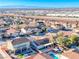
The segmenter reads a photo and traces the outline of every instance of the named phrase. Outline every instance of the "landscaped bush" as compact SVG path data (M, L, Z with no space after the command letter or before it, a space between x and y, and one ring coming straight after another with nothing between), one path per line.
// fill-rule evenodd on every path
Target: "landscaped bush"
M18 54L18 58L22 59L24 56L24 54Z

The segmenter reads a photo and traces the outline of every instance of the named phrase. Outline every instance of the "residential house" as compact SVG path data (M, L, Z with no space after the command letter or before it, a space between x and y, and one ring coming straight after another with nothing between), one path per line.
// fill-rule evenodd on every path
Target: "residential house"
M50 39L49 38L43 38L43 39L35 40L35 41L32 41L32 47L38 50L44 50L43 52L48 49L47 48L51 48L51 46L53 44L53 42L50 42ZM45 50L44 49L45 49Z
M32 42L33 48L39 49L39 50L47 48L51 48L52 44L53 45L56 35L52 33L47 33L46 35L42 36L32 36L33 40Z
M70 36L75 32L71 31L59 31L62 32L64 37L66 36Z
M30 40L26 38L17 38L11 41L8 40L7 42L9 51L10 50L12 50L16 53L14 54L21 54L22 52L30 48ZM28 50L28 51L29 51L30 50Z
M14 28L10 28L7 30L6 31L7 34L11 34L16 32L16 29Z

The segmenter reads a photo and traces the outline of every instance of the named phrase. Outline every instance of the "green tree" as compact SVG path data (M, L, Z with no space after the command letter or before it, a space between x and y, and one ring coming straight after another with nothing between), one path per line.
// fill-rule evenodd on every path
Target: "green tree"
M78 41L78 36L73 34L74 35L72 35L64 40L64 44L66 47L70 47L71 45L76 43L77 44L76 42Z
M78 36L73 34L73 35L70 36L69 39L70 40L72 44L76 42L78 37Z
M24 58L24 54L19 54L17 57L21 59Z
M71 43L72 44L70 39L68 38L66 38L66 40L65 38L63 42L65 47L70 47Z

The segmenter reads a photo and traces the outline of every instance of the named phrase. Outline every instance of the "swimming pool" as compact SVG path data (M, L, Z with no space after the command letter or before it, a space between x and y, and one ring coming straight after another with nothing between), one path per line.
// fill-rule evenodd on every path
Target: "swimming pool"
M59 59L54 52L53 54L53 51L50 51L46 54L49 54L52 58L57 59Z

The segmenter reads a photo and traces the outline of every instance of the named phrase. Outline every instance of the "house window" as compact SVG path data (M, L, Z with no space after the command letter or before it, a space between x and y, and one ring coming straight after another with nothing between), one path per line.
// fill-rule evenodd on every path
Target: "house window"
M40 45L49 43L49 40L45 39L43 40L38 41L39 44L40 42Z
M24 52L28 49L25 47L23 49L22 47L22 52Z
M18 48L15 52L15 55L21 54L21 50L19 49Z

